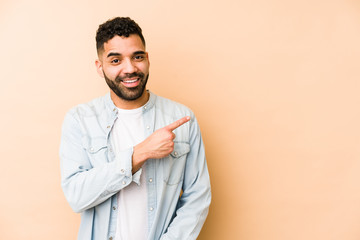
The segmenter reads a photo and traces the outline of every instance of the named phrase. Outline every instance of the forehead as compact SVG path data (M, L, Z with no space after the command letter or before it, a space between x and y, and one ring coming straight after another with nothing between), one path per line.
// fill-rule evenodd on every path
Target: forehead
M142 42L140 37L136 34L132 34L128 37L120 36L116 36L111 39L105 43L104 44L104 50L103 54L105 57L110 53L112 52L117 53L124 55L131 54L138 51L145 51L145 47Z

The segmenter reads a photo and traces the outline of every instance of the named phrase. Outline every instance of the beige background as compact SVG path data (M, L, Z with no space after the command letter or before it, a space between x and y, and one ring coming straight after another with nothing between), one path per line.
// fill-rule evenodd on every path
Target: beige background
M356 0L315 0L295 1L275 0L169 1L165 0L111 1L98 1L0 0L1 85L0 90L1 127L0 222L0 239L51 239L56 240L75 239L80 217L69 208L61 190L58 152L61 124L66 111L73 106L107 93L105 81L98 77L94 65L96 56L94 36L99 24L114 16L130 16L138 22L144 31L151 62L149 89L158 94L182 102L194 110L203 132L211 178L213 197L210 213L199 239L206 240L230 239L259 240L360 240L360 67L360 3Z

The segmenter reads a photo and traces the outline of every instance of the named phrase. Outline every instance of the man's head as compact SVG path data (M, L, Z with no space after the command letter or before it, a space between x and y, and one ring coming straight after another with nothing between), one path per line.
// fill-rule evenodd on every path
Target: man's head
M122 18L118 17L101 24L97 32L96 38L98 57L96 61L96 65L99 75L105 78L106 82L112 91L112 96L114 96L118 102L121 101L125 101L129 103L142 103L147 96L145 90L147 81L149 74L149 65L148 54L145 50L145 41L140 28L134 21L129 18Z

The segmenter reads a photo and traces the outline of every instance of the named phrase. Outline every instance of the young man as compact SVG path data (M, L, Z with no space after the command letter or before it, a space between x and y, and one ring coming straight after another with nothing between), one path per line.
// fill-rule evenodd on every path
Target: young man
M75 212L81 212L81 223L77 239L86 240L115 240L196 239L206 218L211 199L210 183L203 144L198 124L192 112L183 105L158 96L146 90L146 85L149 75L149 61L141 28L132 19L117 17L99 26L96 37L98 58L96 64L99 75L104 78L110 89L110 93L85 104L78 105L67 113L63 124L60 150L62 187L67 200Z

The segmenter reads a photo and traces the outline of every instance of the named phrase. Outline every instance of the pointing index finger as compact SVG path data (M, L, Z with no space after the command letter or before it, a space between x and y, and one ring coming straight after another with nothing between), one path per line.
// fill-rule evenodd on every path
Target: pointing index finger
M190 120L190 118L191 117L187 116L185 117L184 117L172 123L165 127L167 129L171 131L175 131L174 130Z

